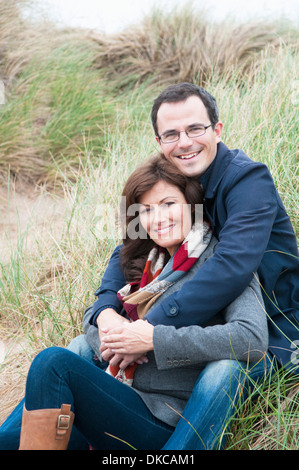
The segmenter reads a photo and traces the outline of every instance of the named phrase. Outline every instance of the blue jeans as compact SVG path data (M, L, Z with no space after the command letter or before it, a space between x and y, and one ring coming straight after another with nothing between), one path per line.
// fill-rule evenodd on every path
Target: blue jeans
M266 360L252 365L249 371L245 363L229 360L213 362L207 365L198 378L192 394L184 410L183 416L174 431L160 448L164 450L208 450L224 449L226 438L230 428L231 419L236 411L236 407L246 398L248 389L250 385L254 386L256 382L267 379L267 375L272 369L272 365L267 357ZM7 449L17 448L21 423L22 401L0 428L0 449L9 448ZM90 362L94 362L94 354L83 335L74 339L67 348L84 357ZM87 448L87 441L74 425L69 448Z
M164 446L162 450L210 450L223 449L227 441L233 416L248 395L249 391L255 387L257 383L270 378L273 367L271 360L266 356L264 360L257 363L250 364L250 368L246 363L228 359L212 362L207 365L199 376L184 411L183 415L170 438ZM68 347L72 351L82 356L91 361L94 354L83 335L75 338Z
M200 375L184 410L183 415L167 443L163 446L163 450L210 450L223 449L227 441L233 416L248 395L250 389L254 388L258 382L269 379L273 368L272 362L266 356L265 359L257 363L250 364L250 368L246 363L233 360L222 360L209 363L204 369ZM83 335L75 338L67 348L89 360L93 360L94 354Z
M70 351L62 348L53 347L45 350L38 354L32 363L27 378L25 400L25 405L27 410L51 408L60 408L62 403L71 404L71 409L75 413L74 430L71 435L69 449L87 449L89 443L94 449L115 450L129 450L132 446L138 450L159 449L163 446L173 432L173 428L157 419L153 416L137 393L130 387L121 383L99 368ZM20 419L21 403L0 429L0 450L18 448L18 442L12 442L20 432ZM82 438L81 443L78 436Z
M273 366L269 359L265 357L265 360L252 364L249 370L247 363L231 360L222 360L209 363L204 369L200 375L184 410L183 416L178 423L173 434L164 446L162 450L220 450L225 448L230 431L233 417L249 394L250 390L254 390L258 383L269 379Z

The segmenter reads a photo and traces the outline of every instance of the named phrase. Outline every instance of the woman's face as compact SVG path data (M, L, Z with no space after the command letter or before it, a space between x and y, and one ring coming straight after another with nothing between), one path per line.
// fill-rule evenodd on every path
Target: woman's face
M152 189L144 193L140 199L140 210L139 215L141 224L153 241L158 245L167 249L171 256L186 237L191 229L192 225L191 208L187 203L183 193L175 186L161 180L154 185Z

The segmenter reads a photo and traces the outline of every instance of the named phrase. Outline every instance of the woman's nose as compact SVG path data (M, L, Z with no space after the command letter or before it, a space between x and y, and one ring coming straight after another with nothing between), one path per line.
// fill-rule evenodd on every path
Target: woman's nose
M163 205L157 205L154 210L153 213L152 223L156 225L156 226L161 225L161 223L168 219L168 212Z

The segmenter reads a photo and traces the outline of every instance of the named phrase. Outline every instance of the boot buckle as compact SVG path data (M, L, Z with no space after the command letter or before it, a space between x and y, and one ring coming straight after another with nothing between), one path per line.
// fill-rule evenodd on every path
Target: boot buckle
M62 415L62 414L58 416L58 419L57 430L68 430L70 426L70 416L68 415Z
M58 420L56 432L56 439L63 438L67 431L70 427L70 418L72 418L68 415L65 415L61 414L58 416Z

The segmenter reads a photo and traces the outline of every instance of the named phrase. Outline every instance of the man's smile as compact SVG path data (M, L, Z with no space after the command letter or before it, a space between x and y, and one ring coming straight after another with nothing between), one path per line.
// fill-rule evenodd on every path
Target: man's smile
M191 160L191 159L196 157L202 152L203 148L201 148L201 149L195 152L190 153L186 154L173 155L176 157L182 160Z

